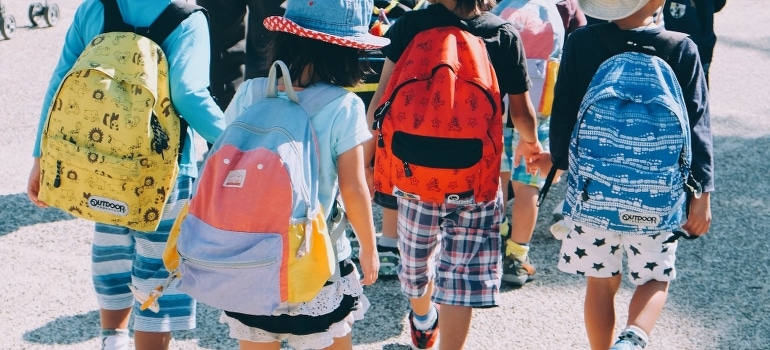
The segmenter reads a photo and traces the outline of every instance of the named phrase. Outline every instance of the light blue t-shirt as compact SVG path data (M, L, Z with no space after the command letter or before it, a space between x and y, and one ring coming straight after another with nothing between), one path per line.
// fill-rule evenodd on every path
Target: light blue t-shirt
M335 195L339 192L337 157L342 154L363 143L372 137L365 120L365 110L363 101L353 93L348 93L330 102L311 117L311 123L315 132L319 150L320 160L319 200L325 213L329 216L331 207L334 203ZM255 89L260 89L259 85L264 77L245 81L239 87L225 112L225 118L228 125L232 122L255 101ZM350 255L350 248L346 238L344 234L338 242L338 257L342 259ZM280 98L289 99L284 92L277 92ZM297 91L298 98L302 99L303 91Z
M210 47L208 24L205 14L196 12L180 24L161 45L166 55L169 65L169 77L171 98L175 109L189 124L191 128L209 142L213 143L223 130L225 125L222 111L218 107L208 91L209 81ZM52 76L43 103L36 139L32 156L39 157L41 135L53 96L64 77L91 40L103 31L104 19L104 8L100 0L85 0L75 12L72 24L68 29L60 58ZM171 1L167 0L116 0L125 22L136 27L147 27L155 20ZM187 141L180 166L180 175L197 177L198 173L192 136L192 132L188 131Z

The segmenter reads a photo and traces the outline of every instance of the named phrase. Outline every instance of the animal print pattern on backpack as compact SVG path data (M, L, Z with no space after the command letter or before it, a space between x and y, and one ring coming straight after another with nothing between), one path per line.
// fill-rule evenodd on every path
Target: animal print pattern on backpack
M51 206L59 208L79 217L98 222L122 226L142 231L155 231L162 216L167 193L171 190L179 170L178 161L181 121L171 103L168 78L168 63L160 46L148 38L129 32L103 33L93 39L64 78L53 99L41 142L41 180L40 199Z

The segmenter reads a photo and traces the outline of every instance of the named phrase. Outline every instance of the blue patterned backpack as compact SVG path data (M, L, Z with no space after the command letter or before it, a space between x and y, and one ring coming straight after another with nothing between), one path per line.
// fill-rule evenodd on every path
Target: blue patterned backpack
M602 63L593 77L579 109L577 121L570 141L566 201L562 212L575 224L625 234L641 234L650 235L678 230L684 218L691 159L690 129L687 112L680 85L673 70L664 59L671 52L653 53L632 51L620 52ZM685 37L671 34L670 44L680 42ZM599 37L604 35L595 30Z

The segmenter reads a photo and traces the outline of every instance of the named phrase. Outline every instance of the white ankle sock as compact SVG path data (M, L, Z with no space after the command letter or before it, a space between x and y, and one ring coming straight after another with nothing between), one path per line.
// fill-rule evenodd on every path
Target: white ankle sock
M129 350L129 333L128 329L102 329L101 336L102 350Z
M413 315L413 320L415 327L419 330L427 330L431 328L435 323L437 319L438 314L434 305L426 316L421 316Z
M638 327L630 325L622 332L620 337L629 340L639 347L644 348L649 341L647 333L643 330Z

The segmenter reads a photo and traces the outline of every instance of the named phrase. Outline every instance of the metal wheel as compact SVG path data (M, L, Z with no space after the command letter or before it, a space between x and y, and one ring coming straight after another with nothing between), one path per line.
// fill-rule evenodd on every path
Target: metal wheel
M45 20L48 25L49 26L53 26L59 21L60 13L59 8L57 4L52 4L44 8L44 16Z
M39 2L35 2L37 3L33 3L29 6L28 15L29 19L33 26L38 26L41 24L37 22L42 18L39 18L43 16L44 8L43 4Z
M4 17L0 17L0 34L7 39L12 38L16 30L16 23L15 18L11 15L9 15Z

